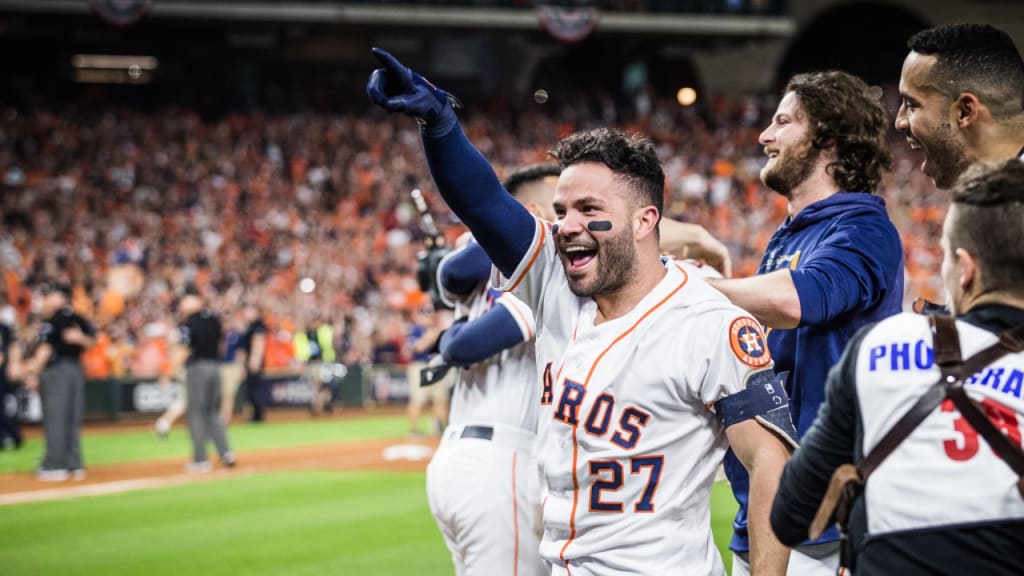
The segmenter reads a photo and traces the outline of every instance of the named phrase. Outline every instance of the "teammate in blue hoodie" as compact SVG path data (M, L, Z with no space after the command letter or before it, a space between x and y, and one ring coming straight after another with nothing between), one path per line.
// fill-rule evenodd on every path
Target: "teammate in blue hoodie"
M825 381L830 368L838 362L847 342L860 327L900 312L903 298L902 250L899 235L887 214L883 198L872 195L892 161L886 138L887 116L878 98L863 81L846 73L833 71L797 75L789 81L771 124L758 138L769 160L760 173L765 185L788 199L788 217L771 238L756 276L742 279L710 279L710 283L752 314L769 329L767 340L778 373L789 372L787 384L793 421L801 438L811 426L824 399ZM748 476L731 450L726 456L725 469L740 507L736 517L730 549L734 552L733 576L749 573L749 544L747 536ZM838 564L838 534L833 528L817 541L794 548L787 573L804 576L835 575Z

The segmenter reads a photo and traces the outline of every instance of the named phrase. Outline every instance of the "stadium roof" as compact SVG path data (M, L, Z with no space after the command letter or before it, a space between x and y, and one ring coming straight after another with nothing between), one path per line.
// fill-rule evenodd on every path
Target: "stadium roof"
M494 7L410 4L406 5L308 1L280 2L245 0L160 0L152 3L146 18L165 18L294 23L329 23L363 25L391 25L460 28L520 30L536 30L542 27L535 9ZM789 16L665 13L605 11L600 15L599 32L607 33L790 37L796 32L796 21ZM90 12L89 3L79 0L0 0L0 12L15 12L45 14L86 14Z

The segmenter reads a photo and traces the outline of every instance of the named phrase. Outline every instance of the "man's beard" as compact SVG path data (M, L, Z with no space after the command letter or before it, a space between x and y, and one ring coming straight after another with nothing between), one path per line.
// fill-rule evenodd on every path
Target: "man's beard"
M811 147L809 140L806 139L797 146L780 153L772 167L765 167L761 173L761 180L768 188L788 198L793 190L807 179L813 171L819 152Z
M619 290L633 281L636 275L636 251L631 230L625 226L622 232L608 238L601 242L598 254L598 269L596 275L588 284L584 284L582 280L574 280L569 277L569 287L577 297L590 297Z
M949 122L944 122L936 132L935 138L927 145L918 138L918 142L924 147L928 164L934 173L935 186L943 190L952 188L957 179L970 165L963 143L955 139Z

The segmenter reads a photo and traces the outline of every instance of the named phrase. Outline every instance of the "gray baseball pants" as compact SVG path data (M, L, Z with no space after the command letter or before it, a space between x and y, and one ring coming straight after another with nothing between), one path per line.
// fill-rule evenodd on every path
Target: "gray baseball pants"
M73 470L83 469L80 432L84 413L84 399L85 377L80 361L76 359L62 358L52 362L44 368L40 375L40 390L45 440L46 444L44 456L40 467L44 470Z
M206 445L209 441L213 442L221 459L230 451L224 425L220 418L221 390L219 362L215 360L198 360L188 363L186 374L187 401L186 408L187 419L193 445L193 462L203 462L207 460Z

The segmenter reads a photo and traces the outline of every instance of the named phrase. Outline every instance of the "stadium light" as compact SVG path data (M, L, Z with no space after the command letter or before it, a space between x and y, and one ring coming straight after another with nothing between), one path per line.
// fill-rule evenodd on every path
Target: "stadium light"
M159 62L156 57L145 55L115 55L93 54L75 54L71 59L73 81L80 83L116 84L146 84L152 80L153 73L159 66Z
M141 70L156 70L159 65L158 59L152 56L138 55L112 55L90 54L75 54L71 59L72 67L80 69L101 69L128 70L136 67Z
M677 101L681 106L686 107L693 105L697 99L697 91L691 87L683 87L678 90L677 95Z

